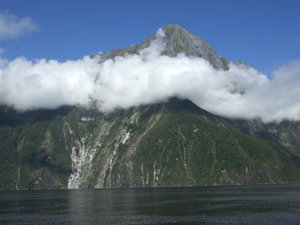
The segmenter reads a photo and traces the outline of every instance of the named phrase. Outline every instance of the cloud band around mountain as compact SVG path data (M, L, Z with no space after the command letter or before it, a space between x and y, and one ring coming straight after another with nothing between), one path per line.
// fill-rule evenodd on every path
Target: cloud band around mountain
M124 108L157 102L164 101L173 96L189 99L202 108L216 114L228 117L249 119L259 117L266 121L289 119L294 120L300 120L300 61L294 61L280 68L274 72L274 77L271 81L265 75L246 65L230 63L228 71L218 70L214 68L204 59L197 57L190 57L180 54L176 57L170 57L161 54L165 47L163 30L159 29L155 39L148 48L141 50L139 54L122 56L118 56L114 59L108 59L102 63L98 63L101 55L93 58L87 56L82 59L74 61L59 62L55 60L42 60L31 61L21 57L12 61L0 60L0 103L10 105L19 110L25 110L43 108L54 108L64 105L81 105L88 108L92 102L96 103L101 111L108 112L118 108Z

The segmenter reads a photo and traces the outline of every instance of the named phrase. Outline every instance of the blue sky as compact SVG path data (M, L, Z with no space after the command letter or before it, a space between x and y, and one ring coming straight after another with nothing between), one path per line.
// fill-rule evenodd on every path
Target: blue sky
M284 63L299 58L300 48L300 1L296 0L275 1L259 0L246 1L224 0L186 0L182 1L168 0L159 1L155 0L150 1L120 0L101 1L81 0L74 1L62 0L25 0L1 0L0 14L13 15L19 19L29 17L35 28L11 37L2 37L0 40L1 58L13 59L19 56L24 56L29 59L38 59L43 58L64 61L68 59L77 59L87 55L116 48L127 47L134 43L140 43L160 27L168 24L175 23L200 36L212 46L219 54L233 61L240 59L252 65L262 72L269 74Z

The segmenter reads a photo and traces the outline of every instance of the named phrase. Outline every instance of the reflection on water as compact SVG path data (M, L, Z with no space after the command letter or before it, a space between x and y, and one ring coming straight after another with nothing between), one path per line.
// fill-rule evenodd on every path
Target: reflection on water
M265 186L238 186L216 187L178 188L120 189L84 190L63 190L41 191L0 191L0 224L115 224L125 225L130 224L268 224L272 225L281 224L300 224L300 185L267 185Z

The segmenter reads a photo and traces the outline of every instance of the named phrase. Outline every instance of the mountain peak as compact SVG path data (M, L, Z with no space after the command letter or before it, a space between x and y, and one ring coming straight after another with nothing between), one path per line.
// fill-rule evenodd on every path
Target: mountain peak
M183 53L188 56L200 57L205 59L212 64L214 68L228 70L228 60L222 57L218 56L214 50L207 42L203 41L200 37L196 35L191 33L181 26L177 24L170 24L163 27L162 28L165 33L164 40L166 44L166 48L163 54L169 56L174 57L181 53ZM142 43L142 48L148 47L152 40L156 38L156 33Z
M170 24L160 28L165 32L164 40L166 45L165 50L161 53L171 57L175 57L179 54L182 53L188 56L200 57L208 61L214 68L219 69L228 70L228 66L229 62L224 58L217 55L217 54L209 44L201 39L200 37L191 33L181 26L176 24ZM138 54L140 50L149 47L152 41L157 38L157 34L153 34L148 38L140 45L133 45L128 48L121 49L117 49L104 53L102 53L101 58L102 62L110 58L113 58L117 56L121 56L134 54Z
M168 32L172 33L173 32L188 32L185 28L177 24L171 24L167 25L162 27L162 28L166 33Z
M228 68L228 61L224 58L217 55L217 54L209 44L203 40L198 36L191 33L181 26L176 24L170 24L161 28L165 33L164 41L166 42L166 48L163 54L173 57L177 56L178 54L183 53L188 56L201 57L205 59L211 63L215 68L227 70ZM142 44L143 47L148 47L152 40L156 38L156 34L151 36L145 41Z

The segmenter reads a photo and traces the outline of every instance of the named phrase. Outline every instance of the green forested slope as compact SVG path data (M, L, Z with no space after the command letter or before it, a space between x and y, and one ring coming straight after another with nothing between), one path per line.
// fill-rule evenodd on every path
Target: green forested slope
M94 109L84 109L76 107L65 107L55 110L41 110L22 113L18 113L7 107L1 107L0 134L0 189L31 189L68 188L120 187L155 186L177 186L243 184L284 183L300 182L300 162L297 154L285 146L269 138L254 137L236 128L236 124L207 112L199 108L190 101L174 98L165 103L147 105L127 110L119 110L109 114L103 114Z

